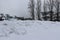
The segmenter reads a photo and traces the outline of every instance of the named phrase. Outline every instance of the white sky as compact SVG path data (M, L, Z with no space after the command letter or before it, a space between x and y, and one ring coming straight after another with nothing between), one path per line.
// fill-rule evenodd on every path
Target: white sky
M0 13L3 13L12 15L25 16L29 16L28 9L27 10L28 6L27 7L28 3L28 0L0 0Z

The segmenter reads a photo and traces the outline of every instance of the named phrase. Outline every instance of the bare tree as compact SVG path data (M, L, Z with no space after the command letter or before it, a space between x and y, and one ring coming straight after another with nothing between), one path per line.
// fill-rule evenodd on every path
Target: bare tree
M43 6L44 12L47 12L47 8L46 1L44 0L44 2Z
M56 21L59 21L59 13L60 7L59 9L60 3L58 0L55 1L55 2L56 14Z
M48 6L49 9L50 15L50 21L53 21L53 11L54 1L53 0L49 0L48 3L49 8Z
M30 13L33 20L35 19L34 10L35 6L34 2L35 4L34 0L29 0L29 3L28 8L30 9Z
M41 0L37 0L37 8L36 6L37 16L38 20L41 20L41 13L40 15L41 11Z
M43 18L44 20L48 20L48 16L47 7L46 0L44 0L43 9L44 10L43 14Z

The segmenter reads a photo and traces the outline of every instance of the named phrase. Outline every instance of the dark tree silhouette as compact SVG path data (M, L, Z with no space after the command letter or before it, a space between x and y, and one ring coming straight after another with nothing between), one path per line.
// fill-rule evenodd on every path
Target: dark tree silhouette
M53 0L49 0L48 3L47 3L49 7L48 6L49 10L50 16L50 21L53 21L53 13L54 1Z
M29 5L28 6L31 16L33 20L35 19L34 10L35 7L34 0L29 0Z
M5 20L3 19L4 15L2 14L0 14L0 21L1 21Z
M45 21L48 20L49 16L47 10L47 5L45 0L44 0L43 9L44 10L43 14L43 18Z
M60 5L60 2L57 0L55 2L56 14L56 21L59 21L59 13L60 7L59 9Z

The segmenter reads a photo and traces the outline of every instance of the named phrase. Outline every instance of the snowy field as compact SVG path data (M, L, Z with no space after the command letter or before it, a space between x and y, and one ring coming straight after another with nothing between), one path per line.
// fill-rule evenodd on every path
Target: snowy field
M6 21L0 21L0 40L60 40L60 23L59 22L55 22L41 21L28 21L30 20L26 21L23 21L19 20L21 21L14 20L10 21L6 20L8 21L4 20Z

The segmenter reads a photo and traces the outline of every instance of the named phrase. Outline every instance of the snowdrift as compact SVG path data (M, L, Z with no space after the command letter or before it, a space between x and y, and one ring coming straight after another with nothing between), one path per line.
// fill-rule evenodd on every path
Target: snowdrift
M25 21L18 21L16 20L8 21L4 20L6 21L0 21L0 40L60 40L60 23L59 22L55 22L43 21L32 21L34 20L30 21L31 20Z

